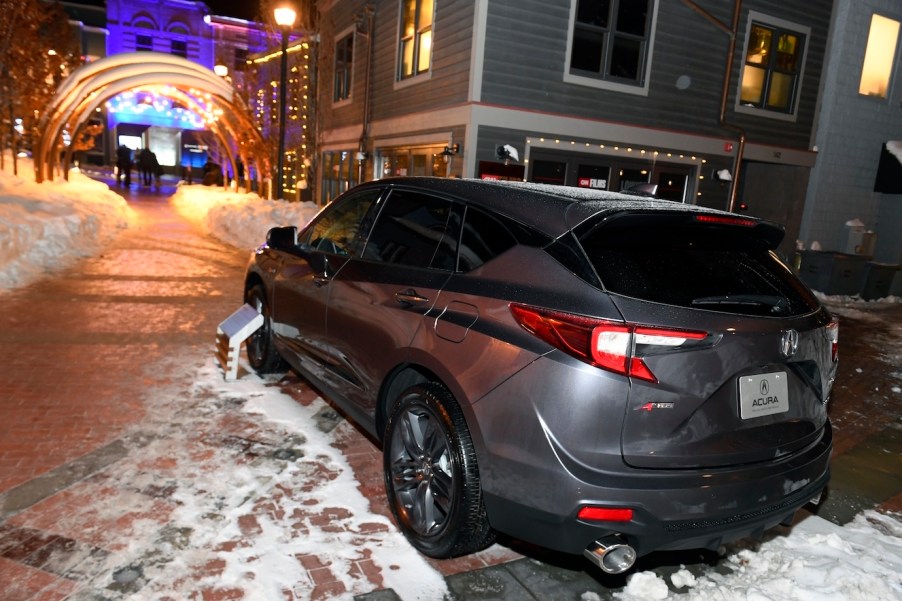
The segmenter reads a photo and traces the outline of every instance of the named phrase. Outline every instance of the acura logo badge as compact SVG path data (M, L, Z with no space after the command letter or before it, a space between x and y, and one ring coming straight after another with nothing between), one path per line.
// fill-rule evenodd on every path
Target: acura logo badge
M789 358L795 354L798 348L799 337L798 332L792 329L790 329L783 332L780 348L780 352L784 357Z
M762 379L760 385L760 391L762 396L765 397L768 395L769 389L769 385L767 379Z

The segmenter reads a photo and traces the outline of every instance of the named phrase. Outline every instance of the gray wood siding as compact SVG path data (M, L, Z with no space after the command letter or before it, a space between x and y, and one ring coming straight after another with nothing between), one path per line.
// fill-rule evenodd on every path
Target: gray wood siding
M399 25L399 0L383 0L377 2L373 89L372 99L374 118L390 118L409 113L438 109L463 103L468 97L474 16L474 3L470 0L436 0L436 5L431 73L403 83L396 89L395 82L396 78Z
M356 23L365 6L365 0L345 0L334 3L330 12L321 19L320 26L321 45L317 57L318 68L317 95L319 110L320 126L326 130L362 124L363 120L366 68L366 62L369 40L366 36L358 35L354 39L351 90L350 101L337 105L333 102L333 96L336 37Z
M660 0L648 96L642 96L599 89L564 82L570 0L493 0L489 3L482 87L482 102L580 117L717 136L726 134L718 122L722 82L729 40L726 34L678 0ZM808 149L814 117L832 1L747 0L743 4L726 120L746 129L749 141ZM797 119L793 122L735 113L733 105L744 56L745 31L750 9L811 28ZM727 25L732 21L732 2L700 0L700 5ZM679 90L675 82L682 74L691 77L689 89Z

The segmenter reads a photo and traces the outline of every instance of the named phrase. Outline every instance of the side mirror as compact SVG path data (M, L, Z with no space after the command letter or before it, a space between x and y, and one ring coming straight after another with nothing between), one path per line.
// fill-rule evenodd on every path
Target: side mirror
M267 246L274 249L283 251L295 249L297 245L297 240L298 228L295 226L284 226L282 227L275 227L270 229L267 234L266 240Z

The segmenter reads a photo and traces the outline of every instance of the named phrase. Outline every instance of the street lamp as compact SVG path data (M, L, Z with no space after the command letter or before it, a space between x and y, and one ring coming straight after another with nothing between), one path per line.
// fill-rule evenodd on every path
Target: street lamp
M283 182L285 139L286 99L287 75L287 50L289 33L294 24L296 17L295 10L286 6L274 8L274 15L276 23L281 29L281 49L280 82L279 133L279 139L277 163L276 198L283 199Z

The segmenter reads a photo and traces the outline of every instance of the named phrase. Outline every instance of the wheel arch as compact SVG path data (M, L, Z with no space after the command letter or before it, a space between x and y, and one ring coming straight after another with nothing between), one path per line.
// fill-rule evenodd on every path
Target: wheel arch
M263 288L265 292L269 295L269 291L262 277L258 273L251 271L246 275L244 286L244 296L246 296L248 291L252 289L254 286L259 285Z
M375 417L375 425L379 441L382 442L384 431L393 403L402 392L411 386L428 382L433 382L446 388L463 412L468 429L472 432L472 417L465 399L461 396L462 392L453 379L448 377L444 377L436 370L431 369L421 363L409 362L393 368L383 381L378 398Z

